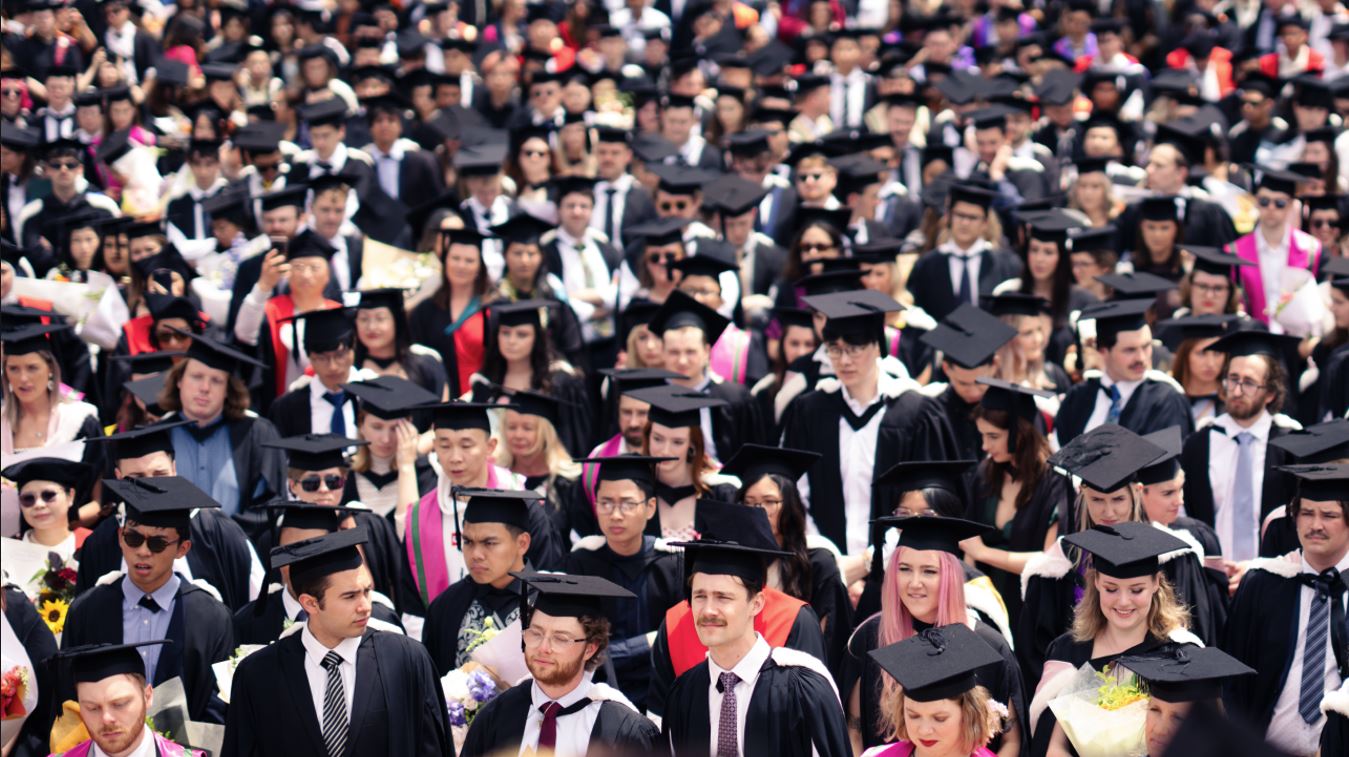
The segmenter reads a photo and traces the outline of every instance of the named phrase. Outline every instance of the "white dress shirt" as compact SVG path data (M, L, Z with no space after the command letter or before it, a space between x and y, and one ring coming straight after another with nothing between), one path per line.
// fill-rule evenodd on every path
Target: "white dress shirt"
M143 735L140 744L131 752L123 757L156 757L158 753L157 748L153 734L148 726L143 726ZM89 757L108 757L110 756L95 743L92 747L89 753Z
M1214 527L1225 555L1233 559L1250 559L1254 555L1240 556L1232 553L1236 535L1240 528L1253 534L1252 544L1258 545L1262 504L1261 500L1267 444L1272 426L1272 416L1264 411L1250 428L1243 428L1225 412L1214 420L1214 424L1226 433L1210 433L1210 449L1208 473L1214 508ZM1247 481L1236 481L1236 474L1240 448L1235 436L1242 431L1248 431L1254 437L1251 450L1251 478ZM1254 520L1247 523L1235 523L1232 501L1239 486L1254 493Z
M290 591L283 586L280 592L286 619L293 621L297 620L300 613L304 611L298 600L291 595ZM320 710L320 722L322 722L322 714Z
M1315 724L1307 724L1298 713L1302 678L1304 645L1314 589L1301 585L1297 633L1293 638L1295 647L1284 685L1275 704L1266 737L1271 744L1293 755L1309 757L1318 753L1326 718L1324 713L1319 713ZM1342 681L1337 669L1331 640L1328 635L1325 650L1325 692L1339 689ZM1349 572L1349 554L1335 566L1342 573ZM1315 575L1316 571L1303 562L1300 573ZM1347 599L1342 593L1338 601L1343 605Z
M683 157L688 166L697 167L701 159L704 150L708 147L707 143L702 137L695 135L691 135L683 145L678 147L678 154Z
M705 407L700 410L700 426L705 442L705 448L706 454L715 460L719 460L715 443L715 436L713 431L712 410ZM704 378L694 387L695 391L706 393L713 382L711 375L705 373Z
M594 190L595 208L591 218L590 227L600 232L604 232L607 217L610 212L609 203L612 197L613 237L608 241L619 249L623 249L622 240L622 220L626 205L626 197L636 179L626 172L613 182L602 180L597 181ZM610 189L616 190L612 195L608 194Z
M846 75L835 73L831 74L831 95L830 116L835 125L841 128L856 128L862 126L864 119L868 78L866 72L858 67Z
M1082 429L1082 433L1086 433L1104 424L1109 414L1111 399L1107 393L1110 386L1117 385L1120 393L1120 408L1121 414L1130 401L1132 395L1143 381L1116 382L1107 375L1103 374L1100 378L1100 388L1097 393L1096 401L1092 413L1089 417L1086 426Z
M334 253L330 259L330 267L333 278L342 292L351 291L356 283L351 281L350 258L347 240L344 234L339 231L338 235L331 239L327 240L334 249Z
M312 635L307 621L300 633L301 642L305 650L304 667L315 709L316 716L320 725L324 720L324 698L327 687L328 671L322 667L321 662L330 651L335 652L343 658L339 668L342 679L347 720L350 724L354 697L356 670L355 665L361 640L360 636L344 639L332 650L325 647Z
M762 635L756 633L756 642L740 661L730 670L721 668L709 653L708 660L710 681L708 698L710 733L710 754L716 754L723 694L716 689L721 673L734 672L740 678L733 690L736 698L736 718L737 752L745 756L745 727L749 705L759 673L771 654L772 649Z
M590 736L601 708L602 702L595 701L578 711L556 719L555 757L585 757L590 746ZM543 718L540 708L551 701L556 701L564 709L573 705L587 696L593 687L593 672L585 672L579 686L559 699L552 700L541 690L536 682L531 683L531 707L527 716L519 753L522 757L533 754L537 749Z
M1277 246L1270 246L1258 227L1254 232L1258 256L1258 262L1261 284L1264 291L1268 310L1272 311L1278 304L1284 272L1288 266L1287 262L1291 237L1291 227L1286 228L1281 241Z
M365 148L375 164L379 184L386 194L395 199L399 199L400 172L401 164L406 152L404 143L400 140L396 140L387 153L380 150L376 145L372 144Z
M584 234L584 239L577 239L558 226L556 242L562 269L560 276L566 292L576 292L586 289L594 290L607 302L612 303L615 297L614 282L599 246L588 232ZM614 335L612 317L598 321L594 320L596 306L573 297L568 297L567 302L581 323L583 340L588 343Z
M969 276L969 289L973 298L970 304L978 304L979 287L978 285L981 268L981 254L992 247L985 239L980 239L968 249L962 249L953 242L949 241L939 246L937 251L948 256L949 274L953 293L959 295L961 276Z
M845 552L851 555L862 554L870 543L868 524L871 517L872 484L879 431L885 411L881 410L875 413L860 430L854 431L846 418L840 417L838 421L838 437L840 461L840 474L843 490L846 530ZM860 416L872 405L885 400L878 382L877 396L865 406L851 397L846 387L840 385L843 399L852 412ZM879 381L884 382L887 374L882 373Z
M333 405L323 396L330 391L315 375L310 382L309 388L311 415L311 432L317 434L324 434L330 431L335 409ZM353 406L354 402L349 401L342 404L343 418L347 436L354 436L356 428ZM348 381L358 381L362 378L360 371L353 366L349 372Z
M511 215L510 202L503 194L494 199L490 208L485 207L476 197L471 197L461 204L461 208L468 210L472 216L473 228L483 234L490 234L490 227L507 221ZM500 279L504 269L504 248L500 239L485 239L482 244L483 259L493 282Z

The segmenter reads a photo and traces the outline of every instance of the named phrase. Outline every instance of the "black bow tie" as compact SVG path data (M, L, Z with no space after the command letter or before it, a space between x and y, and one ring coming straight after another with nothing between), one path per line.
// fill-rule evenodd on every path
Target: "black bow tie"
M1319 597L1324 596L1335 599L1347 589L1346 584L1338 570L1333 567L1318 574L1299 574L1298 579L1300 583L1313 589Z
M696 489L694 485L690 485L678 487L673 487L658 483L656 486L656 493L659 498L668 504L672 505L684 499L695 495Z
M147 594L140 599L138 603L139 606L148 610L153 613L158 613L163 609L152 596Z

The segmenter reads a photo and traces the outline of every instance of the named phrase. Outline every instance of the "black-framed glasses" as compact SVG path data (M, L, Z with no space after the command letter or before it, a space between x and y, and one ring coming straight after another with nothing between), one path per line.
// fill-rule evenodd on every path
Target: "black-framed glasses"
M626 499L618 500L600 499L596 501L595 507L597 514L607 515L612 514L616 509L624 516L632 514L647 503L641 501Z
M162 553L171 546L176 545L181 540L171 540L161 536L147 536L139 531L128 529L123 529L123 539L129 548L137 549L144 545L154 554Z
M1239 389L1243 394L1251 394L1266 388L1267 384L1258 383L1250 379L1244 379L1234 376L1229 376L1222 379L1222 384L1229 392L1234 391Z
M46 164L53 170L75 170L81 166L80 162L73 160L65 161L61 161L51 161Z
M313 476L302 478L298 482L302 490L306 492L313 493L319 491L321 486L326 486L328 490L333 491L339 490L344 486L345 480L345 475L341 474L328 474L323 476Z
M1286 209L1291 202L1287 199L1267 197L1257 197L1257 202L1260 207L1267 208L1272 205L1279 209Z
M60 492L56 490L44 490L39 493L32 493L32 492L20 494L19 499L20 506L23 508L30 508L36 505L39 498L45 503L50 505L55 501Z

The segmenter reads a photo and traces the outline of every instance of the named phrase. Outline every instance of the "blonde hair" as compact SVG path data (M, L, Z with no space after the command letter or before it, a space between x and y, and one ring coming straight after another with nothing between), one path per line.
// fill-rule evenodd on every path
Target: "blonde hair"
M1024 383L1033 389L1053 389L1054 387L1045 370L1044 349L1037 358L1029 359L1021 352L1014 337L997 350L998 364L998 378L1014 383ZM1019 331L1028 320L1038 321L1044 329L1046 350L1053 331L1048 315L1036 315L1017 314L999 316L1001 320Z
M963 738L962 751L972 752L986 746L1002 729L1001 717L990 707L992 696L984 686L976 686L951 700L958 702L961 715ZM905 698L901 686L892 685L883 693L879 716L879 725L882 737L885 741L910 740L904 721Z
M543 452L551 478L556 477L575 479L581 475L581 466L575 463L563 444L553 424L545 418L534 416L537 422L537 434L535 443L527 453L531 455ZM514 458L507 444L499 443L495 454L496 464L509 469L514 464Z
M53 353L47 350L38 350L35 354L41 356L51 373L47 392L50 408L69 401L61 392L60 387L62 382L60 366ZM20 402L11 400L4 402L4 418L8 426L17 430L19 406ZM6 399L11 397L11 390L8 384L7 375L3 369L7 364L9 357L18 357L18 355L10 356L6 355L4 366L0 366L0 386L3 386L3 395Z
M1147 617L1148 633L1156 638L1166 638L1172 631L1189 627L1190 619L1188 608L1180 603L1168 579L1160 571L1153 576L1157 583L1157 591L1153 594ZM1108 622L1100 608L1100 595L1095 583L1100 573L1093 568L1089 568L1085 576L1086 584L1083 596L1075 608L1071 631L1073 640L1080 643L1093 641L1106 627Z

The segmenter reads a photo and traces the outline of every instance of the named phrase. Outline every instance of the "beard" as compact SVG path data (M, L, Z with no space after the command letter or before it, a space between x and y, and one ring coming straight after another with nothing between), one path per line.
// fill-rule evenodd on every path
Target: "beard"
M574 679L584 665L585 660L582 656L569 663L557 658L551 672L536 670L534 662L526 657L527 666L534 679L540 684L554 686L566 684Z
M1258 416L1264 408L1264 403L1246 399L1243 397L1236 401L1229 400L1225 409L1228 414L1234 419L1240 421L1250 420Z
M101 722L98 728L90 730L91 736L99 749L106 753L113 754L127 751L143 734L145 719L145 709L142 704L139 718L129 718L124 729L110 734L105 734Z

